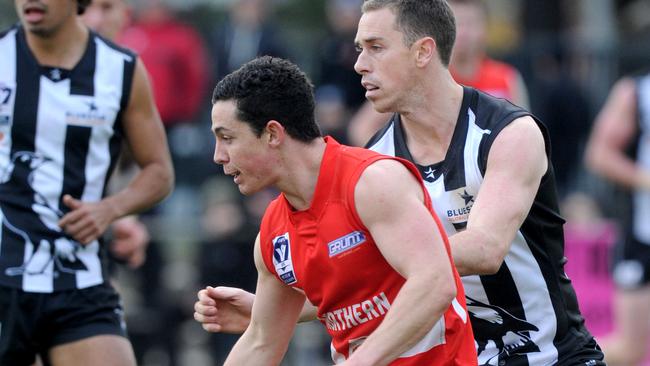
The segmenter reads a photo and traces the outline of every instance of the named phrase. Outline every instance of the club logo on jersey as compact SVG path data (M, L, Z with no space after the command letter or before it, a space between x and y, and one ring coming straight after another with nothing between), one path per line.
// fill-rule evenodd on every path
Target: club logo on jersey
M109 120L106 114L101 112L95 101L92 100L84 102L86 108L82 111L66 112L66 123L70 125L91 127L94 126L98 126L106 124Z
M354 248L366 241L365 235L360 231L355 231L342 237L336 239L328 243L328 250L330 258L338 255Z
M7 230L7 234L12 236L33 248L31 253L21 266L5 268L5 275L10 276L33 275L42 275L53 265L56 273L74 273L78 271L84 271L88 269L77 254L85 248L70 236L58 229L53 228L49 221L60 219L64 214L59 208L51 204L45 196L35 189L34 182L34 172L52 160L45 156L29 151L18 151L13 154L10 164L0 173L0 207L3 217L3 225ZM23 207L31 207L33 210L26 210L20 205L14 204L16 197L27 197L33 201L28 203ZM51 220L43 220L47 216Z
M477 346L477 352L480 366L500 365L507 363L507 360L516 355L523 355L541 351L531 338L530 333L540 331L537 326L513 315L503 308L478 301L466 296L466 302Z
M448 220L454 225L464 223L466 222L470 213L472 207L474 203L474 199L475 195L468 192L466 187L463 187L456 190L449 196L452 197L450 204L450 208L446 210L446 215Z
M291 255L289 232L288 232L276 237L272 240L273 244L273 262L276 272L285 284L290 285L296 283L297 281L294 271Z

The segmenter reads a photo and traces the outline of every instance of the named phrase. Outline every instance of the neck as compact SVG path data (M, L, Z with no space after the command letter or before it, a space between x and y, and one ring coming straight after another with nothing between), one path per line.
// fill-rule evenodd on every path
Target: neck
M304 210L310 207L318 181L321 163L325 152L326 144L322 138L317 138L311 142L305 143L293 141L287 147L281 163L284 168L284 177L278 182L277 187L285 196L293 208L297 210Z
M421 87L411 108L399 112L402 121L402 125L406 135L408 148L416 162L422 165L428 165L443 160L448 147L451 141L461 107L463 95L463 88L453 80L449 71L439 73L439 78L432 77L422 78L426 84Z
M453 58L450 68L453 74L457 79L464 80L470 80L474 79L479 70L483 57L481 56L468 55L464 56L458 56Z
M69 21L64 23L57 29L53 33L46 36L35 34L29 31L25 32L28 45L39 64L70 69L74 67L81 57L86 48L89 32L77 17Z

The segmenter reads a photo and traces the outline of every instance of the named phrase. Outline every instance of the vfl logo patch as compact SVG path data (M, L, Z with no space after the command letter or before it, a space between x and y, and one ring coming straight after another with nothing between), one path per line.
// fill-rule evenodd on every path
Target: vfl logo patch
M273 262L276 272L285 284L290 285L296 283L297 281L293 267L291 255L289 234L288 232L276 237L272 240L273 244Z
M328 243L328 247L329 257L333 257L351 249L361 244L366 241L365 235L360 231L355 231Z

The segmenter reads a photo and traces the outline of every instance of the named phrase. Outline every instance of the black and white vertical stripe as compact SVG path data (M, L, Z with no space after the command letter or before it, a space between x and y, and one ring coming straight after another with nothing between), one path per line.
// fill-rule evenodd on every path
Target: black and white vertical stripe
M496 274L488 276L467 276L462 278L478 347L479 365L552 365L558 362L559 340L566 336L570 328L581 327L581 320L574 292L563 270L564 259L562 226L564 222L558 213L552 167L543 179L529 214L516 236L500 269ZM483 180L490 146L500 131L512 121L529 113L503 100L492 97L471 88L465 88L461 110L450 146L443 161L419 168L436 210L449 236L464 229L475 198ZM371 149L385 154L403 157L413 162L399 115L395 115L386 127L376 134L367 145ZM545 127L539 123L543 133L547 136Z
M122 131L120 117L127 104L132 83L135 61L134 54L117 47L91 32L86 51L77 65L70 71L39 65L27 45L23 28L17 26L0 38L0 90L10 97L0 100L0 199L2 206L2 234L0 238L0 285L18 287L30 292L50 292L66 289L83 288L103 283L104 277L101 261L100 244L96 241L86 246L81 246L65 236L57 226L58 219L69 210L62 202L62 197L67 194L84 201L99 201L103 196L107 180L118 155ZM20 164L28 158L35 159L29 164Z

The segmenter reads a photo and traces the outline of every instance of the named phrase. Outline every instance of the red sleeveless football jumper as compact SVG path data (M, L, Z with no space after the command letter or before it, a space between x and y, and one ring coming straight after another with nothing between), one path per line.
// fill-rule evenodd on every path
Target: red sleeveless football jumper
M318 317L332 338L332 357L335 363L340 363L352 353L380 324L405 280L386 261L376 246L369 232L358 217L353 200L356 183L366 167L379 159L394 159L403 163L419 181L426 198L426 204L433 217L443 238L452 267L457 291L456 297L442 317L422 340L389 365L476 365L477 361L473 336L467 313L463 288L452 261L448 241L443 229L431 206L431 202L415 166L404 160L386 156L364 149L340 145L330 137L326 137L327 145L320 169L319 177L311 205L307 210L295 212L282 194L269 205L262 220L260 236L261 253L266 266L281 282L304 292L310 302L318 308Z

